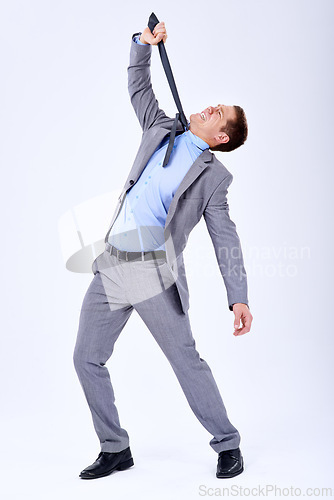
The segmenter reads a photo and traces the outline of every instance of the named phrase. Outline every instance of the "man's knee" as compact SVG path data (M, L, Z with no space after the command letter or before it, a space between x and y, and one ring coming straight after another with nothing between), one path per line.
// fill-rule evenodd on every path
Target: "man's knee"
M100 364L95 362L92 356L88 356L86 352L85 354L80 348L75 348L73 354L73 362L75 369L78 373L84 372L88 372L92 370L93 366L98 364Z
M165 353L169 360L175 371L186 372L192 369L197 369L205 366L207 362L200 357L199 353L196 348L195 341L191 344L181 346L176 350L174 349L169 352L165 352Z
M87 361L82 354L82 353L77 347L74 349L73 356L73 363L76 371L79 372L84 368L85 363L87 363Z
M96 353L92 352L88 353L77 344L74 350L73 355L73 363L77 373L97 373L101 368L105 366L106 361L97 350Z

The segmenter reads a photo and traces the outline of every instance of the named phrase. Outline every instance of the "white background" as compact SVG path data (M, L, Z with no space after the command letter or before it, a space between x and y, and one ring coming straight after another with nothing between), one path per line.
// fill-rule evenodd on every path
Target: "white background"
M200 484L207 489L231 486L333 487L331 461L333 441L332 422L333 293L332 234L333 52L332 1L174 1L9 1L1 1L0 20L1 66L1 234L2 240L1 307L1 489L6 499L129 498L184 499L198 498ZM62 256L57 225L62 214L79 203L124 185L142 136L127 95L127 69L131 35L144 29L152 9L166 24L169 36L166 46L187 116L217 102L244 106L251 131L246 145L236 152L216 155L235 177L229 191L230 215L238 227L248 273L250 307L254 318L252 332L238 339L233 336L233 314L228 310L225 290L204 220L192 231L185 254L190 292L190 317L199 352L212 368L232 422L240 430L246 472L231 481L215 479L216 455L208 444L211 437L193 415L170 366L135 312L118 340L112 359L108 362L122 424L128 431L136 467L89 483L78 478L79 471L94 461L100 450L88 407L74 369L72 358L82 300L93 275L66 272ZM154 88L162 108L173 117L175 108L155 47L152 64Z

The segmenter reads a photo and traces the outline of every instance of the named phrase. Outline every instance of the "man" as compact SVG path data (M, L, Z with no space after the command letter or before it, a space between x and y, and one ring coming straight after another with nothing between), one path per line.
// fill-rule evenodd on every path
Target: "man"
M92 414L94 426L102 448L95 462L80 473L82 479L91 479L105 476L116 470L125 470L134 464L129 445L128 431L121 427L109 374L105 364L112 354L116 341L134 309L138 312L170 362L193 412L202 424L213 436L209 444L218 453L217 478L232 477L243 472L243 459L239 448L240 434L228 419L225 407L209 366L198 354L188 318L189 297L183 258L183 251L190 232L203 215L214 246L219 266L227 291L229 309L235 313L234 336L242 335L250 330L252 317L248 307L246 274L239 240L234 223L230 220L226 195L233 177L209 150L233 150L244 142L247 136L247 123L242 108L221 104L192 115L186 131L178 124L174 147L167 165L163 163L173 122L159 107L152 89L150 77L151 46L168 39L164 22L157 24L152 33L148 28L132 37L128 84L131 101L143 130L142 141L136 158L125 185L105 239L107 249L95 259L92 267L94 276L85 296L81 310L78 335L74 353L74 364Z

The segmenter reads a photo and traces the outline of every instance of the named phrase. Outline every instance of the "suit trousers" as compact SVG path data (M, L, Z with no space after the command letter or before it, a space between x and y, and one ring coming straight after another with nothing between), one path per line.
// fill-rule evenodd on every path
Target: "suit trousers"
M240 441L240 436L237 430L230 422L222 399L210 368L204 359L198 353L192 333L188 313L183 313L177 288L165 258L127 261L119 259L106 250L94 260L93 269L94 276L84 297L80 314L78 332L73 357L74 365L91 413L94 427L100 442L102 452L118 452L130 446L128 432L121 426L109 373L105 364L112 355L115 343L134 309L139 314L170 363L192 410L201 423L213 437L209 443L215 452L238 448Z

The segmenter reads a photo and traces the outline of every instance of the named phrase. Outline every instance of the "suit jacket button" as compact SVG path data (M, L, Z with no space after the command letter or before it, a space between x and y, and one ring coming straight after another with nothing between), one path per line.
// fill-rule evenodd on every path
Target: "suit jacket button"
M131 179L129 182L131 186L132 185L134 184L134 180Z

